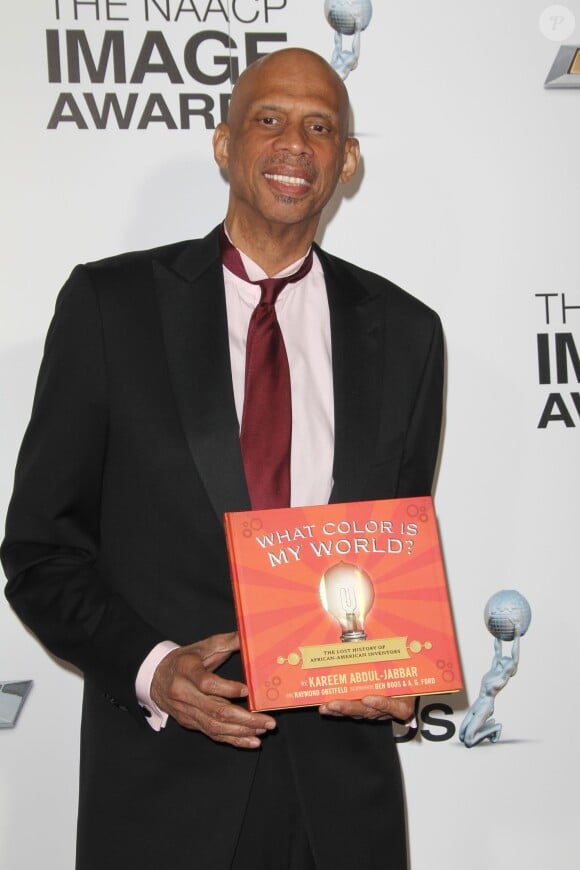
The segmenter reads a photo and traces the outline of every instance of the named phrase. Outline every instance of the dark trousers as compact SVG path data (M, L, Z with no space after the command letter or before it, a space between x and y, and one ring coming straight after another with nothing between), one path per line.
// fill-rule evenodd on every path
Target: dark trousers
M261 749L237 847L230 870L317 870L310 846L306 824L297 794L291 764L283 734L278 733L267 738L268 744Z

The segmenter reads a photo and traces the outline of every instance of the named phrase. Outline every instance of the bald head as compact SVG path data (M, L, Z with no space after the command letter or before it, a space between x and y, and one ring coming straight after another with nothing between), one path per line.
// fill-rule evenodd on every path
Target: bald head
M343 81L326 60L316 53L303 48L288 48L266 55L253 63L242 73L233 89L227 122L231 126L237 125L243 117L249 104L253 101L257 90L283 81L285 91L289 94L302 92L304 80L310 81L322 93L336 105L340 118L340 131L343 138L347 137L349 124L349 96Z

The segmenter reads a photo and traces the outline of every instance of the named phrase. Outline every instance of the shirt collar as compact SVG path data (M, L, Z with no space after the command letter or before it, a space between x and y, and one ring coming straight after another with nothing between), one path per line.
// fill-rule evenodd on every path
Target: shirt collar
M308 250L305 255L289 265L279 272L272 276L268 276L260 266L241 250L237 249L241 258L247 274L250 281L259 281L271 277L284 277L292 274L298 270L308 255ZM224 230L229 240L233 244L226 227L224 222Z

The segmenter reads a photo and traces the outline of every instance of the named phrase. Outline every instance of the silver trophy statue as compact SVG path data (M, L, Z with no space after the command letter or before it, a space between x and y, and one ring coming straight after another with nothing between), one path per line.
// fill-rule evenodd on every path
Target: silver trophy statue
M357 67L360 54L360 33L368 27L372 16L372 7L371 0L325 0L324 13L330 25L335 31L335 45L331 61L332 66L342 79L346 78L350 72ZM352 44L350 49L343 47L343 36L352 36L353 36Z
M499 691L505 687L510 678L516 674L519 665L520 647L520 640L529 628L531 617L531 608L525 597L515 590L502 590L491 597L487 603L484 613L484 621L489 631L494 637L494 656L490 670L483 676L478 698L470 707L460 727L459 739L469 748L488 738L493 744L499 740L503 726L491 717L494 711L494 700ZM502 647L503 642L512 642L511 654L504 656Z

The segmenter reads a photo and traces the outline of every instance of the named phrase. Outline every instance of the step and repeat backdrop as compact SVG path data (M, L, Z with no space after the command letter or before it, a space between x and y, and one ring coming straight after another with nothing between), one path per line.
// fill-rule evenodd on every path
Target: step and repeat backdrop
M412 870L482 868L576 869L579 855L576 830L579 702L576 684L580 598L578 587L580 388L580 0L550 6L543 0L326 0L31 0L1 5L2 119L1 397L0 512L7 508L17 450L28 418L44 337L58 290L75 263L204 234L224 215L228 189L211 158L211 132L227 112L232 82L258 56L285 46L306 46L331 60L350 88L354 128L364 157L358 178L334 197L320 229L319 241L330 251L390 278L438 310L444 322L447 354L447 411L435 497L463 668L465 693L421 698L414 725L396 729L406 785ZM0 865L7 870L73 870L81 677L43 650L4 603L0 607Z

